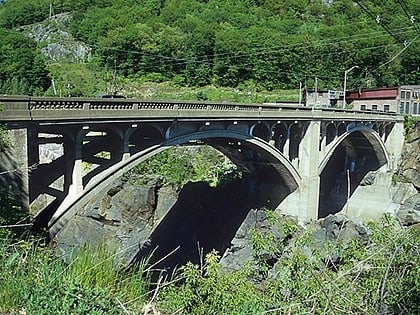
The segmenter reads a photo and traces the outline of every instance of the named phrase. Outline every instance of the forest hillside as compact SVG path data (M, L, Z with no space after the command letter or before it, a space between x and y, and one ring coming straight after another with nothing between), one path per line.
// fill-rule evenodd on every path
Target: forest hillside
M246 92L288 90L314 86L316 81L319 89L341 89L345 70L357 65L348 78L348 89L420 83L420 55L418 51L420 36L419 16L420 4L417 0L366 0L362 1L340 0L142 0L8 0L0 4L0 87L5 94L17 94L58 95L57 89L66 90L59 93L75 96L97 96L101 93L127 93L125 86L139 87L145 82L169 82L171 86L197 88L206 86L223 87ZM82 58L66 55L52 59L47 52L60 45L84 51ZM56 31L36 36L40 29Z

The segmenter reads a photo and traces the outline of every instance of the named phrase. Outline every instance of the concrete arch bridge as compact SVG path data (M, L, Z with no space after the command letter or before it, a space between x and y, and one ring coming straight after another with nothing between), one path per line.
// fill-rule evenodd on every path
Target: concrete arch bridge
M7 175L22 187L22 196L28 208L35 212L36 224L47 227L53 237L74 216L80 206L96 196L99 191L139 163L172 146L207 144L222 152L243 170L250 179L250 194L255 194L267 207L294 215L304 220L315 219L344 209L353 215L370 218L378 216L389 208L389 188L391 175L399 160L403 141L403 118L395 114L334 109L285 106L277 104L249 104L169 101L149 101L128 99L52 98L18 97L3 96L0 101L3 110L0 114L0 121L8 126L15 145L1 160L0 171L13 168L21 171ZM88 170L83 169L83 161L95 166ZM370 177L374 171L376 178Z

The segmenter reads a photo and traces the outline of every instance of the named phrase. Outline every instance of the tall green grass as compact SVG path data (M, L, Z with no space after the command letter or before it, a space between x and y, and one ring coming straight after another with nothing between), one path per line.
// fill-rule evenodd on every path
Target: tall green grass
M0 313L21 314L121 314L129 312L138 313L144 306L148 298L149 280L141 265L128 271L123 264L118 262L118 253L104 245L95 247L87 245L70 257L69 262L65 263L61 257L57 257L52 249L46 247L41 240L33 239L15 242L10 239L2 239L0 249Z

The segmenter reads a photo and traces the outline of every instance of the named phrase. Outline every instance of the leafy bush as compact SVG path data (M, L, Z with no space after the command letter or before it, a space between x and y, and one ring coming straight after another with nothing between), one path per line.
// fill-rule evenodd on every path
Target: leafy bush
M367 245L357 240L346 242L339 241L314 244L312 230L300 231L289 221L279 227L296 235L283 249L271 271L267 269L261 279L261 265L249 266L243 270L234 272L226 272L216 263L220 257L214 252L206 257L204 266L187 264L174 281L160 291L159 305L164 311L185 314L258 314L266 313L287 314L301 314L305 313L320 314L330 313L337 314L419 314L420 307L416 301L420 293L420 233L417 227L401 228L396 220L386 216L381 222L370 225L373 235L371 240ZM278 246L273 242L274 236L268 231L264 234L259 234L254 243L256 254L266 251L278 250Z
M205 263L202 267L189 263L180 270L179 281L174 285L170 285L164 288L160 293L160 305L164 311L171 313L178 312L182 314L258 314L263 312L265 308L265 303L264 298L261 298L259 290L248 280L249 270L245 270L232 273L225 273L220 270L219 261L220 257L216 252L212 252L206 255Z
M408 141L412 140L411 139L411 134L418 124L420 120L418 117L410 116L411 115L407 115L405 116L404 117L404 121L405 139Z
M210 186L216 186L238 178L242 175L239 170L225 157L215 150L208 146L203 146L199 147L187 147L179 148L173 147L166 150L138 165L131 171L136 174L147 175L161 175L167 183L178 185L183 185L190 181L201 181L208 182Z

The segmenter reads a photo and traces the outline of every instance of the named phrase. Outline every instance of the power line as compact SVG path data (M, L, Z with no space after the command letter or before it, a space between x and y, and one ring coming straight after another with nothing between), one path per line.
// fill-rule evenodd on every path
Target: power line
M376 70L387 64L391 63L394 60L400 55L413 43L420 37L420 34L418 34L413 40L408 43L395 55L389 60L386 62L380 65L376 68L373 70Z
M150 67L157 65L162 65L162 59L166 60L163 64L169 64L173 66L179 66L195 64L211 64L214 62L208 60L215 60L219 62L225 60L232 60L247 57L268 55L269 54L283 52L294 49L305 48L310 45L303 43L295 43L295 44L276 46L263 49L259 48L254 49L252 52L239 54L225 53L197 56L193 59L179 58L164 56L157 54L151 54L143 51L135 50L122 49L114 47L101 47L97 45L87 45L94 49L94 48L119 52L125 53L138 54L147 57L159 58L159 61L154 62L148 59L147 64ZM350 42L365 41L367 36L371 41L374 37L378 39L385 36L383 32L373 32L369 33L366 33L339 38L337 40L333 41L327 39L325 40L314 41L310 43L313 46L321 47L326 46L330 46L334 44L338 45L344 42ZM399 33L406 33L408 28L403 29L398 29ZM62 42L76 42L72 40L62 40ZM113 56L111 60L116 60Z
M420 31L416 24L416 21L414 15L410 15L408 11L408 9L405 3L401 0L397 0L397 1L400 5L402 9L412 24L417 33L420 34Z
M363 5L359 0L354 0L362 9L362 10L374 19L381 27L385 29L387 33L391 36L398 42L402 43L404 42L400 37L395 35L385 24L383 24L381 19L379 15L376 16L371 13L368 8Z

